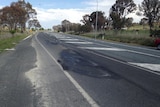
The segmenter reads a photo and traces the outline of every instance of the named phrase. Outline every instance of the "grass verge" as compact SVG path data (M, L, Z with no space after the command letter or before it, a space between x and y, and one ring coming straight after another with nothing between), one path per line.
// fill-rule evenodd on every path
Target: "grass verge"
M14 47L15 47L16 44L20 42L20 41L28 36L27 34L15 34L14 36L2 39L0 39L0 53L6 50L6 49L10 49Z

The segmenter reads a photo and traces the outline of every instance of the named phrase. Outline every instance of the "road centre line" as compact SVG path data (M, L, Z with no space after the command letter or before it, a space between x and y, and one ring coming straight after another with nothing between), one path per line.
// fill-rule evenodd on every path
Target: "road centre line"
M151 49L140 47L136 47L136 48L145 50L150 51ZM125 47L130 47L128 48L133 47L135 46L128 46L124 44L118 44ZM116 45L116 43L110 43L108 44L112 44ZM157 52L157 50L153 50L151 51ZM106 43L103 41L102 41L102 42Z
M76 42L68 41L64 43L73 44L94 44L91 42Z
M152 70L159 72L160 72L160 64L156 64L142 63L138 63L128 62L131 64L135 65L146 68Z
M134 53L143 55L152 57L159 58L160 58L160 56L156 55L154 55L146 53L135 51L130 50L126 50L126 51Z
M140 55L150 56L150 57L160 58L160 56L157 55L152 55L152 54L144 53L144 52L138 52L138 51L128 50L128 49L121 49L120 47L119 49L124 50L132 53L140 54ZM103 46L106 47L108 45L100 44L100 43L96 43L94 42L94 44L100 45L100 46ZM66 43L73 43L73 44L75 43L75 44L77 43L77 44L85 44L85 43L80 43L80 42L78 43L78 42L66 42ZM116 48L116 47L110 46L109 44L108 46L110 46L111 48ZM89 43L90 42L82 39L84 41L87 43L88 42ZM114 44L114 43L110 43L110 44ZM69 37L70 39L71 37ZM93 44L93 42L91 42ZM128 46L128 47L130 47ZM105 43L105 42L104 42ZM126 46L127 47L127 46ZM117 48L118 49L118 48Z
M125 49L113 48L109 48L97 47L78 47L78 48L92 50L98 50L111 51L125 51Z
M132 53L141 54L141 55L150 56L150 57L160 58L160 56L157 55L152 55L153 54L143 53L143 52L138 52L138 51L128 50L128 49L122 49ZM104 46L106 47L107 45L104 45L99 43L94 43L101 46ZM112 47L112 48L116 48L116 47L110 46L110 47ZM121 49L120 47L119 49ZM109 45L108 45L109 46Z
M70 39L72 37L68 37L60 36L54 36L58 39Z
M138 51L129 50L129 49L122 49L122 50L125 50L132 53L141 54L141 55L150 56L150 57L160 58L160 56L157 55L152 55L152 54L144 53L144 52L138 52ZM93 42L94 44L100 45L100 46L103 46L105 47L108 46L112 48L117 48L109 45L104 45L105 44L95 43L95 42ZM130 47L126 45L120 44L121 46ZM84 41L88 42L88 40L83 40L83 38L81 39ZM101 41L101 42L106 43L107 42ZM115 43L109 43L109 44L115 44ZM137 47L138 49L141 49L140 47ZM149 50L149 49L145 49L145 50ZM152 51L155 51L155 50L152 50ZM118 48L121 49L121 48ZM142 48L142 49L144 49Z
M108 57L104 55L99 54L92 51L88 51L88 52L93 54L104 58L107 59L120 63L125 65L133 67L146 71L160 76L160 73L159 73L147 68L145 68L141 66L136 65L129 62L124 62L114 58Z
M146 68L151 70L160 72L160 64L156 64L144 63L139 63L127 62L130 64L135 65L141 67ZM98 50L111 51L123 51L125 50L121 50L114 48L116 49L112 48L107 48L93 47L80 47L78 48L85 49L94 50Z
M149 54L141 52L134 51L125 49L118 48L112 47L114 48L104 48L106 47L106 45L95 43L96 44L103 46L105 46L105 47L79 47L77 48L92 50L97 50L112 51L126 51L139 54L148 56L153 57L160 58L160 56ZM156 73L153 71L159 71L160 67L159 68L160 65L158 64L152 64L138 63L133 63L127 62L130 64L134 66L135 68L135 66L139 68L145 68L145 71L147 69L148 70L152 70L153 72L151 73ZM71 43L75 43L73 42L68 42ZM77 41L76 43L78 44ZM158 74L159 76L159 73Z
M160 56L156 55L154 55L142 52L135 51L127 49L123 49L119 48L119 49L124 50L129 52L143 55L157 58L160 58ZM109 45L106 45L98 43L92 42L92 45L94 43L95 44L106 47L107 46L109 46L113 48L117 48ZM89 41L81 39L86 42L90 42ZM120 44L123 46L130 47L125 45L124 45ZM113 43L108 43L111 44L115 44ZM70 43L72 42L67 42ZM138 48L140 49L139 46ZM69 38L71 38L70 36ZM147 50L146 48L145 50ZM74 42L73 41L73 43L74 43ZM104 41L104 43L105 43L105 42ZM78 43L77 42L77 44L78 44ZM149 49L148 48L148 50L149 50Z
M63 38L59 40L64 41L79 41L79 39L73 39L67 38Z
M63 70L62 66L61 66L51 54L42 44L38 39L36 34L36 36L35 37L37 41L40 45L47 53L52 59L60 68L66 76L73 84L76 88L82 95L87 101L91 106L92 107L100 107L89 95L79 84L67 71Z
M93 40L93 39L85 37L79 37L78 35L78 38L85 40L90 40L88 41L92 40ZM135 46L130 46L120 43L122 44L118 44L118 45L126 47L130 47L128 48L133 47ZM146 48L140 47L136 47L136 48L145 50L149 51L151 50ZM107 43L113 45L111 44L116 45L117 45L117 43L111 42L107 42ZM102 43L106 43L106 41L99 41ZM153 50L151 51L157 52L157 50ZM95 39L95 41L96 41L96 40Z

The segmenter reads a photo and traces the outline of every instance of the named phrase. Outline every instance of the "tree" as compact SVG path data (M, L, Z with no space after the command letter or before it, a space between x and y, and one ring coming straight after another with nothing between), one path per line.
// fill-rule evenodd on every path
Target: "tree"
M127 18L126 21L125 26L129 28L130 27L132 26L133 22L133 18Z
M11 26L8 28L11 30L13 28L12 25L13 27L12 22L10 17L11 15L11 10L9 6L7 6L1 9L0 10L0 15L1 23L2 25L6 25L9 26L7 25Z
M1 22L4 26L5 25L9 26L9 29L12 30L12 29L16 30L18 27L21 28L22 33L25 30L26 26L26 24L30 19L35 20L36 18L37 13L36 13L35 9L33 9L31 4L30 3L26 3L24 0L20 0L17 2L12 2L10 6L7 6L1 9L0 10L0 16Z
M134 0L116 0L116 3L111 7L110 12L110 16L112 20L112 24L114 29L122 29L120 28L124 27L125 24L127 20L126 21L126 16L130 13L132 13L135 9L136 11L136 4L132 1Z
M0 16L2 23L9 26L10 30L14 30L12 29L16 30L17 28L17 26L19 26L21 22L25 17L24 17L26 13L26 11L24 9L17 5L11 5L10 7L8 6L5 7L0 10Z
M79 34L80 30L81 24L77 23L72 23L71 30L71 31L78 32Z
M64 20L61 22L62 26L62 31L65 32L69 31L71 26L71 22L65 19L66 20Z
M85 25L91 25L90 20L90 15L86 14L87 15L84 15L82 20L80 21Z
M110 16L112 20L112 23L113 29L118 29L118 30L122 28L124 25L124 20L123 22L124 18L120 18L120 17L117 13L113 12L112 12L111 11Z
M147 18L143 18L141 19L139 24L142 25L143 25L143 29L145 29L145 25L149 24L148 23L148 19Z
M26 4L25 0L19 0L18 2L14 2L10 5L17 5L24 9L26 11L26 15L23 16L26 18L21 18L21 30L25 30L26 28L26 23L30 20L37 20L37 16L36 18L37 13L36 10L32 8L32 6L28 1Z
M10 7L14 10L16 10L12 13L17 15L12 15L15 17L15 21L17 21L17 25L15 25L15 29L16 31L16 27L20 27L21 28L21 32L22 31L25 25L27 18L26 19L27 14L26 10L24 9L26 8L24 8L20 5L17 3L13 3L15 2L11 3L11 6Z
M32 19L34 20L29 20L28 23L28 27L29 29L33 27L36 29L39 28L41 28L41 26L38 20L36 19Z
M157 24L159 22L160 18L160 1L158 0L144 0L140 6L139 7L140 12L142 12L142 14L139 13L139 15L144 15L148 20L148 24L150 28L150 35L154 35L153 28L156 26L153 24Z
M96 28L96 24L97 24L97 29L100 30L101 28L104 28L105 25L105 22L106 22L106 17L104 16L104 12L101 11L93 12L93 13L91 13L91 15L90 15L90 22L94 26L94 28ZM96 16L97 16L97 23L96 23ZM97 15L96 14L97 14ZM98 16L97 15L98 15Z
M85 25L82 25L80 29L81 29L81 32L90 32L92 29L92 25L90 21L90 15L86 14L87 15L84 15L82 20L80 21Z
M112 21L110 17L107 17L106 20L105 25L105 29L111 29L112 27Z
M83 25L80 27L80 31L83 32L90 32L92 30L91 26L87 25Z

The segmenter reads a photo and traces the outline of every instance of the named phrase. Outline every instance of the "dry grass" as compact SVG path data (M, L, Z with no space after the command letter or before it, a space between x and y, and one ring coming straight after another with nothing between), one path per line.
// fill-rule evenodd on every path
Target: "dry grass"
M1 32L0 35L0 40L5 39L13 36L8 32Z
M97 39L102 39L102 37L97 35L102 34L104 33L105 34L104 37L105 40L109 40L114 41L126 43L135 44L149 46L154 46L154 38L149 37L149 31L147 30L137 30L139 31L133 30L123 30L119 31L110 30L103 32L98 32L96 35L94 32L83 34L82 36L90 37L91 38L95 38L95 35Z

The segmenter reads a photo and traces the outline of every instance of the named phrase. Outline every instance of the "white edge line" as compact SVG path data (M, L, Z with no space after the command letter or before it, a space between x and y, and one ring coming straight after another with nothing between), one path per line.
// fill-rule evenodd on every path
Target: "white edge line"
M68 41L63 43L74 44L94 44L91 42L70 42Z
M101 47L78 47L78 48L92 50L100 50L104 51L102 50L107 51L107 50L110 51L126 51L124 49L116 48L111 48L103 47L105 48Z
M16 49L14 48L8 49L8 48L4 50L9 51L14 51Z
M91 106L92 107L100 107L89 95L79 84L67 71L63 70L62 66L61 66L51 54L40 42L37 37L37 34L36 37L35 37L37 41L41 46L48 54L50 56L55 63L56 61L56 63L61 69L68 78L73 84L82 95L88 102Z
M23 41L26 40L32 36L33 35L31 35L27 36L27 37L23 39Z

